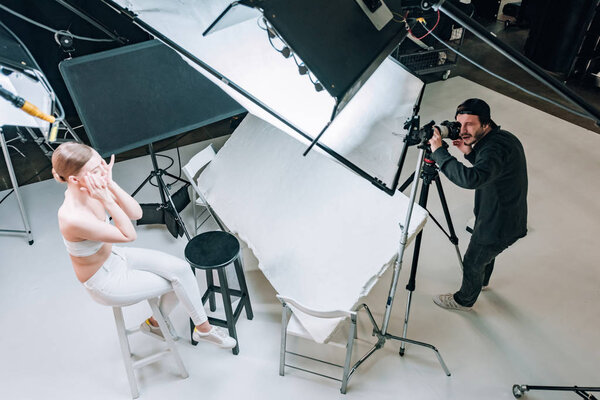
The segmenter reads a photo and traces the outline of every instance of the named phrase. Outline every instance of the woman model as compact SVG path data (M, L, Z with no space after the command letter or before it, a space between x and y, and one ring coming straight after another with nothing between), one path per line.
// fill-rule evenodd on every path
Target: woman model
M102 304L110 306L126 304L142 296L153 297L171 286L173 290L161 296L159 306L163 315L167 317L180 300L195 325L193 336L194 341L207 341L220 347L229 349L235 347L237 341L230 337L224 329L209 325L195 277L190 267L184 260L156 250L128 247L115 247L114 243L133 242L137 236L132 221L140 219L142 215L141 206L112 180L113 155L108 165L94 149L83 144L70 142L61 144L54 152L52 157L53 175L56 180L67 185L64 201L58 211L59 227L71 259L77 278L84 286L93 299ZM155 336L163 336L154 317L150 317L139 326L142 332ZM113 221L114 225L109 224L109 214Z

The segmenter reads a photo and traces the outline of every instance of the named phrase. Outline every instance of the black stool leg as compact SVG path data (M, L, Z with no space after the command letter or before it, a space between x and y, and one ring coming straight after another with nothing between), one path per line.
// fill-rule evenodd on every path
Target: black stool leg
M218 269L218 273L220 284L222 297L223 297L224 308L229 335L237 340L237 335L235 325L235 321L232 309L231 299L228 285L226 272L224 267ZM236 356L239 352L239 344L235 344L237 345L232 349L232 353Z
M250 300L248 289L246 284L245 277L243 270L242 264L239 256L234 262L235 269L238 280L243 297L240 301L245 301L245 308L248 321L253 319L253 313Z
M209 292L209 307L210 311L214 312L216 309L215 295L213 291L211 289L212 286L214 286L213 272L211 269L207 269L209 270L206 270L206 279Z

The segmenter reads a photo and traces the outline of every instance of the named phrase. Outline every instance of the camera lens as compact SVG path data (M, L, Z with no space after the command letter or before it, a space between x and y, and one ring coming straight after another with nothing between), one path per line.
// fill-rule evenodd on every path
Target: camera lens
M460 131L461 125L459 122L443 121L438 128L443 139L448 138L452 140L460 139Z

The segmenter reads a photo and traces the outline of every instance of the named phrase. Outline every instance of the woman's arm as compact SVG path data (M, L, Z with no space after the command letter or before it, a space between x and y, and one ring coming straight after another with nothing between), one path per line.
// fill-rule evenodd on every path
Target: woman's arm
M129 242L135 240L137 236L135 229L129 217L111 195L105 182L101 182L101 178L90 175L83 177L83 185L82 190L87 191L91 197L100 201L106 210L111 216L115 225L111 225L103 221L98 220L92 213L83 215L69 215L62 219L62 227L68 236L83 239L113 243Z
M138 202L113 181L111 181L108 186L108 188L113 195L115 201L122 210L123 210L130 220L139 220L142 216L142 210Z
M108 188L115 201L119 206L131 220L139 220L142 216L142 210L138 202L118 185L112 178L112 168L114 164L114 155L111 155L110 163L108 165L103 160L104 171Z

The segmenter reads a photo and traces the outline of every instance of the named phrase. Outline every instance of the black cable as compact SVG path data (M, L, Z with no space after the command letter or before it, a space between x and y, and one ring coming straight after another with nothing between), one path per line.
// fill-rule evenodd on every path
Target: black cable
M178 162L179 171L178 175L178 179L181 179L182 171L181 158L179 145L178 144L176 148L177 152Z
M267 31L266 23L264 17L259 17L257 20L257 24L260 29ZM263 27L260 23L261 19L264 23L265 21L265 26Z
M165 171L172 167L173 166L175 161L174 160L172 157L166 155L160 154L156 154L156 157L161 157L169 159L171 163L166 167L165 168L161 168L159 165L159 169L165 170ZM151 186L158 187L158 184L153 184L151 179L147 182L149 182ZM172 182L170 183L166 183L164 184L170 185L176 182ZM158 161L157 159L157 163L158 165Z
M15 16L16 17L55 34L59 32L66 32L64 31L58 30L47 26L31 19L1 4L0 5L0 9L1 9ZM114 42L114 39L103 39L86 37L73 34L69 32L68 33L71 37L82 40L97 42Z

